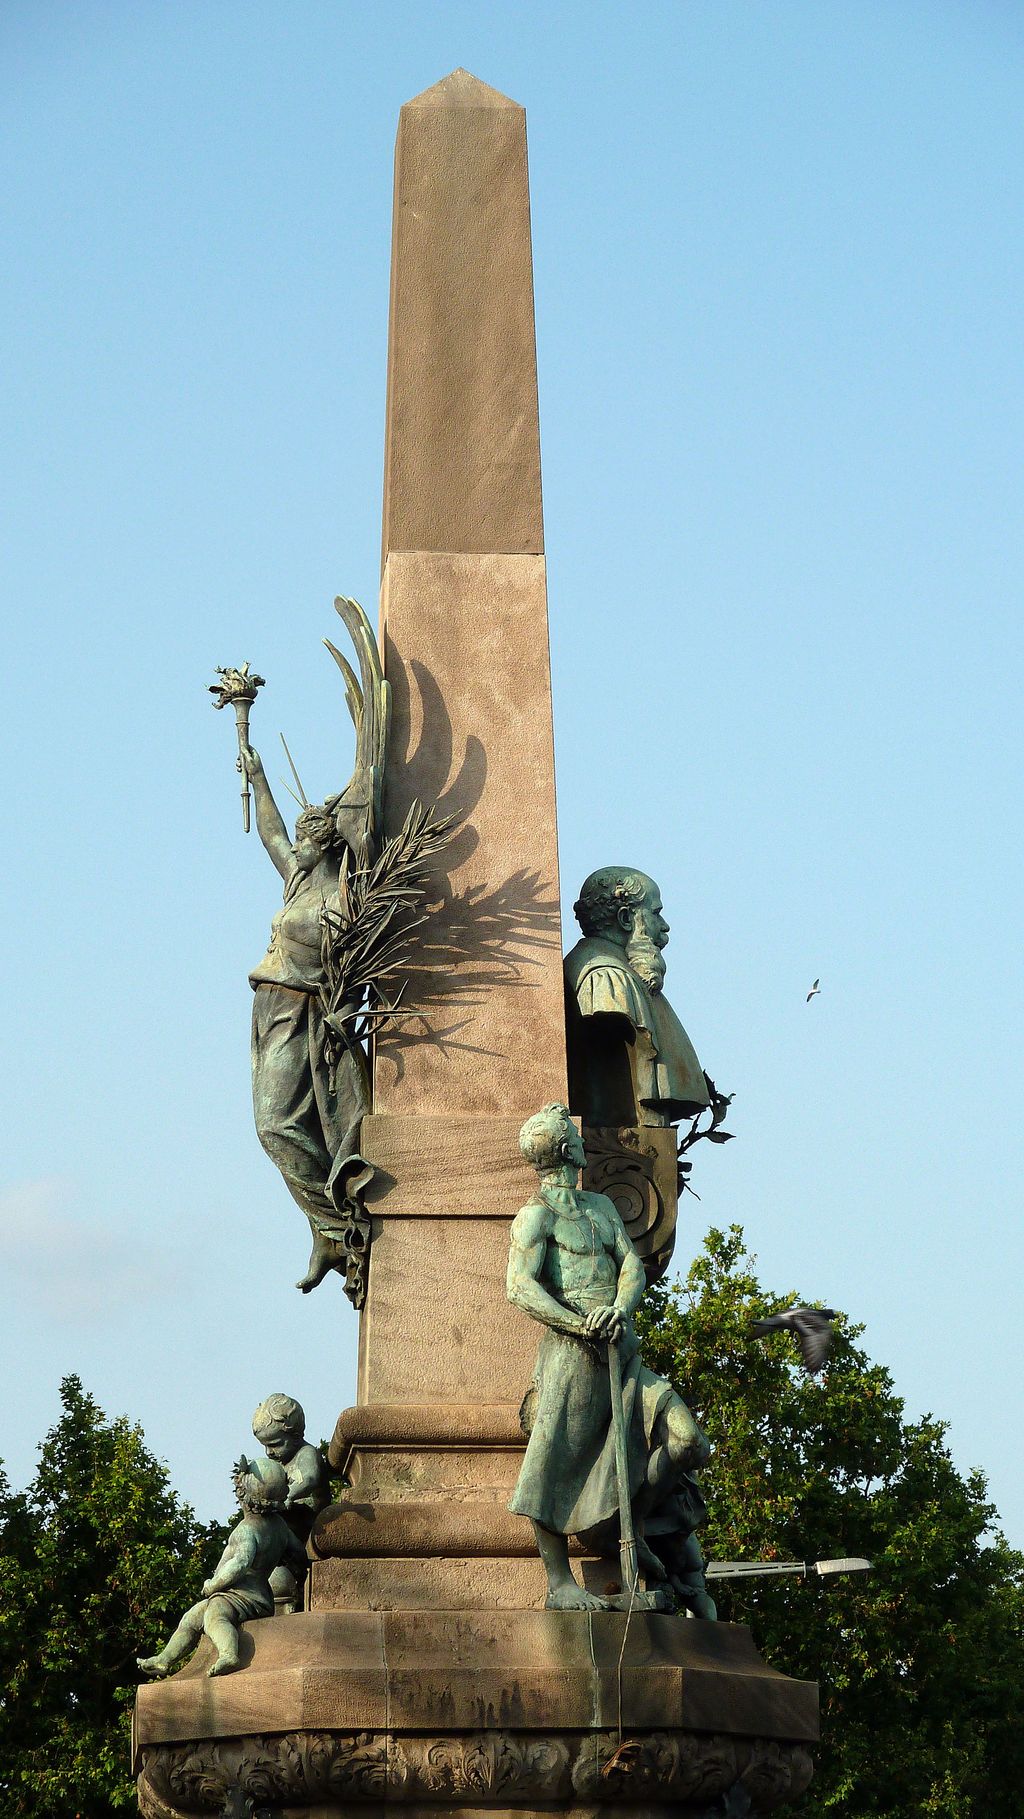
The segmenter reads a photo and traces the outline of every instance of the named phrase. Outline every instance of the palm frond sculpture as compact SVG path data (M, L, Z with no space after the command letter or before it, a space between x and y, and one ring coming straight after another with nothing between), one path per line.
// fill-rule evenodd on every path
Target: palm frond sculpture
M418 1014L400 1005L405 985L393 991L394 974L412 957L414 932L428 919L423 912L432 884L432 864L449 840L456 816L439 817L414 801L399 832L385 842L375 862L369 866L354 865L346 851L339 878L338 907L325 905L321 913L322 953L325 983L321 990L321 1007L335 1054L344 1046L358 1045L393 1018Z

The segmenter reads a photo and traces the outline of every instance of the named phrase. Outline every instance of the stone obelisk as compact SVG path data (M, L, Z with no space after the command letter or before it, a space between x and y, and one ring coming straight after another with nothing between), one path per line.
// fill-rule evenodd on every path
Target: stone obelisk
M567 1096L525 124L523 109L460 70L401 109L396 158L381 607L383 665L395 699L386 769L385 820L393 833L414 799L459 817L436 904L422 934L405 1001L416 1012L377 1041L373 1114L362 1121L362 1149L377 1171L370 1196L372 1234L356 1403L340 1416L330 1455L350 1485L314 1525L305 1610L245 1624L241 1671L208 1680L209 1644L172 1680L139 1690L134 1758L145 1819L218 1813L239 1790L272 1815L489 1819L593 1819L600 1811L651 1819L766 1812L807 1785L817 1691L764 1666L746 1628L642 1611L548 1610L531 1525L506 1509L524 1446L518 1407L531 1377L539 1330L507 1304L504 1283L509 1221L534 1189L516 1148L520 1123L543 1104ZM577 1559L577 1571L608 1570L607 1561Z
M381 641L394 701L384 811L393 833L415 799L459 817L441 893L406 991L418 1014L378 1038L374 1066L374 1114L363 1122L362 1151L376 1166L369 1287L361 1319L358 1406L341 1418L333 1456L354 1478L353 1499L322 1518L313 1545L349 1562L367 1528L356 1508L374 1502L376 1547L392 1549L343 1572L327 1558L313 1567L313 1600L371 1596L388 1602L515 1603L538 1575L528 1532L505 1509L522 1443L517 1411L531 1375L536 1336L504 1296L509 1221L533 1190L516 1145L519 1126L539 1105L567 1096L553 754L525 110L461 69L402 108L397 136L385 451ZM389 1493L398 1456L420 1492Z

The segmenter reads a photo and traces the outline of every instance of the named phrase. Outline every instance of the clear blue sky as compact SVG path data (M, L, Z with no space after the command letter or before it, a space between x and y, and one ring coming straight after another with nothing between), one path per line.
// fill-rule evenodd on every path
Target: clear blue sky
M587 869L620 854L659 878L673 930L668 986L707 1066L735 1098L737 1142L704 1158L679 1237L685 1263L708 1222L742 1221L768 1284L831 1300L858 1317L913 1411L947 1416L957 1462L985 1468L1011 1538L1024 1544L1020 1403L1020 696L1024 13L1011 3L558 5L6 2L1 18L3 736L8 821L0 1206L4 1350L0 1452L20 1485L71 1370L113 1411L132 1413L204 1516L228 1508L228 1475L258 1398L279 1387L301 1396L316 1434L354 1397L355 1320L333 1281L308 1300L294 1292L306 1231L255 1140L248 1095L248 967L261 955L279 884L257 842L240 834L231 729L204 693L215 663L249 658L272 682L259 711L286 731L309 787L322 794L346 778L351 748L333 668L319 646L338 590L376 600L393 138L399 105L460 64L528 106L562 854L567 900Z

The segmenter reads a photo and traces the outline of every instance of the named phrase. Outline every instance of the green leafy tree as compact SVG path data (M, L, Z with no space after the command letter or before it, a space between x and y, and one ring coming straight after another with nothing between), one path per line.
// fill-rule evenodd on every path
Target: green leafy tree
M62 1414L42 1445L38 1471L27 1493L15 1494L0 1473L0 1814L52 1819L57 1813L99 1819L135 1803L129 1763L130 1710L137 1680L135 1656L163 1640L214 1564L227 1532L218 1524L201 1525L169 1487L167 1470L146 1447L141 1430L124 1417L108 1420L74 1375L61 1385Z
M996 1529L983 1474L956 1470L936 1419L908 1420L888 1370L872 1362L856 1342L861 1329L839 1316L830 1362L816 1379L803 1375L794 1339L783 1333L752 1341L750 1322L799 1298L770 1295L758 1282L739 1227L712 1231L685 1281L655 1286L639 1315L647 1357L674 1382L705 1426L715 1451L703 1479L711 1516L701 1538L709 1558L759 1560L865 1556L874 1562L873 1573L841 1578L717 1581L721 1617L749 1624L766 1658L782 1671L821 1683L823 1744L804 1812L851 1819L1019 1819L1024 1806L1024 1556L1011 1550Z

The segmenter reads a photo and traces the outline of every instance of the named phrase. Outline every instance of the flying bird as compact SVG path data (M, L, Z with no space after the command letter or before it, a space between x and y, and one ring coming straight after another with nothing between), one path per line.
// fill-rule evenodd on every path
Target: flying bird
M835 1310L813 1308L797 1305L779 1314L756 1321L752 1324L751 1331L754 1336L761 1337L774 1330L785 1330L795 1334L799 1342L803 1365L808 1374L815 1374L825 1362L830 1348Z
M816 978L809 992L807 993L806 1002L810 1002L814 995L820 995L820 980Z

